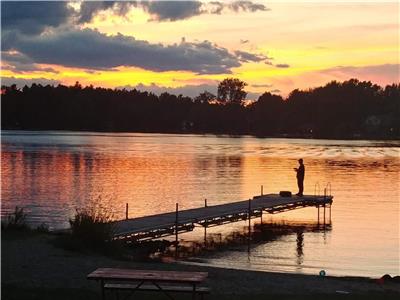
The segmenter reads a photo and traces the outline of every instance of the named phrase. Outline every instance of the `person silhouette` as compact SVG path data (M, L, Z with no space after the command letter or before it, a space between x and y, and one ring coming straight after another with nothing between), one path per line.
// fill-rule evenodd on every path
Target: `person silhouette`
M294 169L296 173L297 183L299 191L296 195L299 196L303 196L304 185L305 167L303 163L303 159L299 159L298 161L299 163L299 167Z

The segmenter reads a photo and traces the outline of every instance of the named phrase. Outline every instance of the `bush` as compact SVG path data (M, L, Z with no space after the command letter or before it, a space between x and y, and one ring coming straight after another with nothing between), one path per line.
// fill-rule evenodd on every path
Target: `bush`
M112 215L101 209L97 206L94 206L90 208L81 209L77 209L74 218L69 220L71 228L71 233L73 238L80 240L83 244L91 248L101 247L112 240L114 229L113 223L111 223L112 219Z

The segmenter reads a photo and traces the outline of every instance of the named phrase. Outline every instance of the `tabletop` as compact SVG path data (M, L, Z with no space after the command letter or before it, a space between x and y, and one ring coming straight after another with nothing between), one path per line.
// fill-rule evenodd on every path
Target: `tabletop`
M205 280L208 275L208 272L197 272L175 271L142 270L134 269L103 268L100 268L86 276L88 279L101 280L120 280L145 281L174 282L199 283Z

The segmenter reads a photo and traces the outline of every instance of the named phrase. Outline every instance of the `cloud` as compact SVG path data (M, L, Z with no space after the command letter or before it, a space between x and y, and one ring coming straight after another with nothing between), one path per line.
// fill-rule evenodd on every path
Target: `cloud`
M189 71L201 74L226 74L231 73L231 68L239 67L244 59L229 52L226 48L220 47L208 41L193 43L184 41L178 44L166 45L160 44L153 44L149 42L120 34L113 36L108 36L95 30L86 29L82 30L65 30L52 34L36 36L15 35L13 39L9 39L3 43L5 49L15 50L30 58L33 62L41 64L58 64L63 66L90 69L110 69L122 66L132 66L154 71Z
M10 52L2 51L2 70L10 70L15 73L38 72L38 71L43 72L59 73L52 68L47 67L43 68L34 63L30 58L20 53L16 52Z
M108 9L112 9L116 15L124 16L132 7L141 8L151 16L150 21L156 21L161 22L170 21L170 22L187 19L196 16L204 14L220 14L227 11L242 12L249 12L264 11L269 10L262 4L258 4L251 1L235 1L226 3L218 1L205 2L199 1L176 1L88 1L82 2L79 14L78 21L81 23L90 22L97 13Z
M229 8L236 12L242 11L249 12L264 11L269 10L262 4L253 3L252 1L235 1L227 5Z
M99 11L103 11L113 7L116 3L115 1L83 1L85 2L81 2L80 8L78 16L78 21L79 23L83 23L90 22L93 18Z
M250 86L253 86L251 87L260 88L270 88L274 86L271 84L254 84Z
M203 4L199 1L142 1L140 4L144 10L152 16L152 20L161 21L173 21L185 19L204 13L204 12L201 8Z
M121 16L125 16L129 11L131 7L137 6L137 1L85 1L81 3L78 15L78 23L85 23L89 22L100 12L105 10L112 9L114 14Z
M240 44L244 44L249 43L249 40L245 39L240 39Z
M142 1L137 5L142 7L147 12L153 16L152 20L163 21L175 21L185 19L203 14L220 14L226 11L243 12L267 11L268 9L262 4L253 3L252 1L234 1L230 3L226 3L218 1L207 2L195 1Z
M25 78L5 77L1 77L1 85L10 86L13 84L16 84L18 88L21 88L25 86L25 85L30 86L34 83L44 85L57 85L61 83L57 80L53 80L44 78L28 78L30 79Z
M278 68L288 68L291 66L288 64L276 64L274 65Z
M274 89L269 92L271 93L281 93L281 90L277 89Z
M237 50L238 51L234 51L235 55L243 62L257 62L264 61L270 59L270 58L264 55L260 54L253 54L248 52Z
M384 64L380 65L373 65L357 67L355 66L339 66L319 71L318 74L324 75L339 80L347 80L351 78L356 78L362 80L369 80L376 83L383 85L390 83L399 82L400 74L400 64Z
M47 1L17 1L13 2L5 1L1 1L1 19L2 31L14 30L26 34L39 34L49 27L57 27L62 24L66 23L72 12L72 10L67 6L67 2L61 1L55 1L51 2Z
M71 7L67 1L1 1L1 21L2 31L8 31L13 30L23 34L36 35L42 33L48 28L54 28L64 24L76 25L90 22L94 16L103 11L111 9L113 13L120 16L124 16L133 8L139 7L151 15L151 21L175 21L189 18L203 14L220 14L225 11L244 12L249 12L264 11L268 10L263 4L259 4L248 1L234 1L229 3L225 3L217 1L212 2L190 1L82 1L78 10Z

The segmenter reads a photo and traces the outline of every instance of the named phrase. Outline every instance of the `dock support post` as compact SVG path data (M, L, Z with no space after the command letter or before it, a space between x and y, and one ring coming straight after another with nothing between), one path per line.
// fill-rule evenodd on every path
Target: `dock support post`
M261 185L261 196L263 196L263 185Z
M323 205L324 209L323 215L324 217L324 227L326 223L326 217L325 219L326 213L326 204Z
M251 234L251 198L249 198L248 205L248 252L250 252L250 248Z
M331 203L329 206L329 223L331 226Z
M319 223L320 211L320 207L318 203L317 208L318 209L317 212L318 215L317 220L318 220L317 224L319 225L320 221Z
M126 219L128 219L128 207L129 207L127 202L126 205Z
M207 223L205 223L204 228L204 245L206 248L207 244Z
M206 248L207 244L207 224L208 224L206 219L204 226L204 245ZM207 199L204 200L205 207L209 206L207 204Z
M175 257L177 260L178 256L178 203L176 203L176 207L175 224Z

